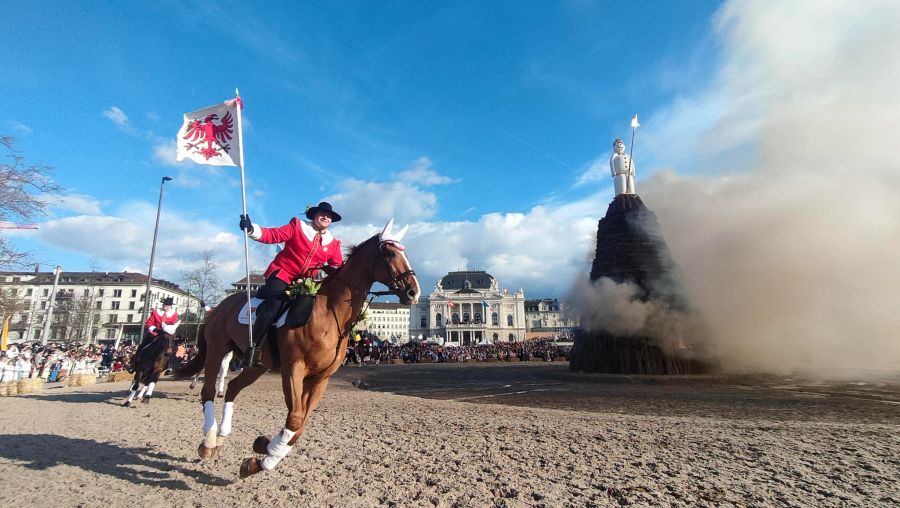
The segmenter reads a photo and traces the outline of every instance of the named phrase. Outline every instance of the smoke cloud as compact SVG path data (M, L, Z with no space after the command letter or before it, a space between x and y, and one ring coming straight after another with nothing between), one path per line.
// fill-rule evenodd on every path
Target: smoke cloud
M688 153L673 170L659 172L639 184L639 193L658 217L674 259L682 271L690 303L699 310L709 332L707 347L725 370L734 372L807 373L829 378L900 372L900 158L897 153L900 130L900 11L900 3L888 1L856 2L772 2L737 1L726 4L716 17L716 28L723 40L724 65L710 88L678 102L681 113L716 104L716 122L698 137L680 141L697 152L695 167ZM624 331L632 330L651 314L644 305L633 302L617 310ZM630 301L629 288L599 284L599 295L609 301ZM657 117L674 125L686 119L668 110ZM656 160L665 160L665 153L654 153Z

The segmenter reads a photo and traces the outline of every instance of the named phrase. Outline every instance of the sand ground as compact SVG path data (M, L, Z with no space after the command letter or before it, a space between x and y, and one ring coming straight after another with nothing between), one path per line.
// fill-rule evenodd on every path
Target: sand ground
M900 506L900 392L896 385L837 385L714 378L640 379L597 375L572 377L564 365L482 366L478 365L347 367L339 372L295 449L274 472L238 480L238 467L257 434L271 435L282 426L285 412L278 376L267 375L238 398L230 445L215 459L202 463L196 455L203 420L198 395L186 382L162 381L153 402L130 409L122 408L127 383L106 383L80 388L52 388L40 394L0 398L0 497L7 506L242 506L635 506Z

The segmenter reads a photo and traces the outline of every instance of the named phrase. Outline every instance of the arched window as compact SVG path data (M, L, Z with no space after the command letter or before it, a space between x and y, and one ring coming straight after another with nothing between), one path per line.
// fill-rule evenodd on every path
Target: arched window
M435 317L436 327L441 327L442 325L442 317L441 313L437 313Z
M508 335L508 339L510 342L514 342L516 341L516 337L515 334L511 333Z
M464 312L463 315L463 321L464 323L468 323L470 319L470 316L468 312Z
M455 324L459 324L459 314L457 313L453 313L452 316L452 323Z
M512 315L508 315L507 318L507 326L513 326L513 317Z
M482 318L481 313L477 312L474 315L474 323L477 324L481 324L482 322Z
M497 312L493 312L491 316L491 324L494 325L499 325L499 317Z

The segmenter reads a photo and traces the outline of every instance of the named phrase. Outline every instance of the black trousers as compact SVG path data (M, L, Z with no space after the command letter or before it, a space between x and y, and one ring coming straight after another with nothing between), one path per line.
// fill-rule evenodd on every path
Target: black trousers
M256 298L263 298L266 300L256 308L256 319L253 326L253 342L258 345L262 344L262 340L277 316L278 311L280 310L283 304L288 298L285 292L288 285L287 283L277 278L278 270L267 277L265 285L258 290L256 294Z

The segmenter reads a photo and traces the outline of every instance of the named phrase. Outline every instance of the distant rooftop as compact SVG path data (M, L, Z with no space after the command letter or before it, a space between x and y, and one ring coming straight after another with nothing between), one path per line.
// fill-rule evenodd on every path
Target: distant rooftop
M441 279L440 284L445 291L456 291L467 290L466 292L473 290L490 290L494 277L484 271L457 271L455 272L450 272ZM469 282L468 288L466 282Z

